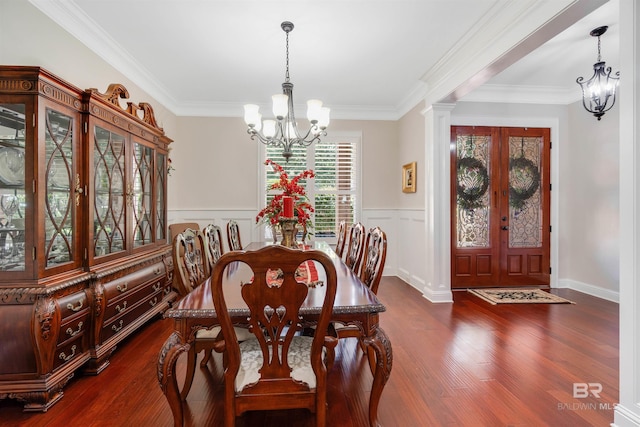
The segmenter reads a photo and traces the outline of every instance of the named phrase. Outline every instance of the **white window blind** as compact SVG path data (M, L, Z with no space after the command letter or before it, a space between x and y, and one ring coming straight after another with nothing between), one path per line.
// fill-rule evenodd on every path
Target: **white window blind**
M309 148L294 147L292 156L287 164L281 154L283 149L266 146L265 159L269 158L283 166L290 179L306 169L312 169L315 173L315 178L301 184L306 188L308 197L315 210L313 218L314 227L312 231L315 239L334 241L337 236L338 223L343 220L349 225L355 222L358 214L360 188L359 175L359 138L347 137L312 144ZM267 186L280 177L270 168L265 168L266 173L265 180ZM273 195L265 194L264 203L270 202ZM266 237L270 237L270 231L266 230Z

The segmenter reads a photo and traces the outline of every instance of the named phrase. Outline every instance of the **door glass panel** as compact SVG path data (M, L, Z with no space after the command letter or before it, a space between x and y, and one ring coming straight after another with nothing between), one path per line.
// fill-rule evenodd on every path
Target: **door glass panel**
M153 150L141 144L134 143L134 164L132 204L133 204L134 225L133 242L135 248L152 242L152 224L151 220L152 210L152 187L151 187L153 167Z
M156 181L156 239L161 240L165 239L166 228L165 207L165 191L164 191L167 174L167 169L166 156L162 154L158 154L157 158Z
M464 135L458 135L456 142L457 158L456 165L457 169L456 174L456 236L457 246L462 248L485 247L490 247L490 207L491 201L489 187L489 178L491 174L490 151L491 140L490 136Z
M25 200L25 104L0 104L0 271L25 271L25 216L27 212Z
M93 217L94 253L97 257L124 250L125 220L124 188L125 154L125 137L96 126L94 130L94 210Z
M73 243L73 228L75 208L80 202L80 192L72 192L79 183L79 176L74 176L72 140L73 118L59 112L47 108L45 118L45 150L46 184L45 209L45 267L52 267L72 260L74 248Z
M543 138L539 137L509 137L509 247L518 248L534 248L542 246L542 226L543 222L541 192L541 153Z

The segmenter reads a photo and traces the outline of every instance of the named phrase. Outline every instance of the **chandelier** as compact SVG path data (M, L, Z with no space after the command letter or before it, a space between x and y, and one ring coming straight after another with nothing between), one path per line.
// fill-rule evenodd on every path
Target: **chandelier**
M257 139L265 145L283 148L283 156L287 162L292 155L292 148L295 143L306 148L314 142L319 141L321 136L326 136L326 129L329 123L330 108L322 107L322 102L318 100L307 100L307 115L310 125L306 133L302 133L298 128L294 112L293 97L293 85L290 81L289 72L289 34L294 28L293 23L286 21L281 23L281 27L286 34L286 66L285 81L282 85L282 94L272 95L274 120L262 120L258 105L248 104L244 106L244 119L248 127L247 132L251 135L251 139Z
M582 91L583 103L584 108L600 120L603 115L612 108L615 103L615 98L619 80L619 71L615 73L615 77L611 76L612 68L606 66L605 62L601 60L601 49L600 36L607 31L608 26L601 26L591 31L590 35L598 38L598 53L597 62L593 65L594 73L590 79L585 82L583 77L578 77L576 81L581 87Z

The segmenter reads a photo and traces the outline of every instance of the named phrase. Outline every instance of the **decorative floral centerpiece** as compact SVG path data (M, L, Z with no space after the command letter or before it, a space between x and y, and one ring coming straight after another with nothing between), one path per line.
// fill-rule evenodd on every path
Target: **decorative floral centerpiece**
M292 212L286 212L289 215L295 218L297 224L301 225L305 234L312 226L311 215L314 211L313 207L309 202L305 189L299 182L300 180L314 178L315 174L313 170L306 170L294 177L290 179L284 168L277 163L270 159L266 159L265 165L270 165L275 172L279 174L279 180L271 184L267 187L267 191L274 190L281 190L281 194L276 194L268 205L260 211L256 217L256 223L264 223L271 226L275 230L279 226L282 219L290 219L290 216L285 216L285 199L291 198L293 207Z

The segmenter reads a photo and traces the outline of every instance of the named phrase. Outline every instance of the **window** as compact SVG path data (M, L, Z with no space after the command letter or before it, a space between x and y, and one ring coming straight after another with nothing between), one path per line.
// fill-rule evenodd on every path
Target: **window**
M282 156L282 148L265 147L263 161L269 158L283 166L289 176L294 176L306 169L313 169L316 175L314 179L304 183L309 199L315 208L313 236L316 239L333 242L336 240L338 224L344 219L348 225L356 222L359 216L360 200L360 170L359 166L360 156L359 152L360 136L347 136L326 138L319 143L315 143L307 148L296 146L293 150L293 155L287 164ZM263 176L264 182L262 188L266 189L269 183L278 178L277 174L271 169L265 167ZM265 191L261 199L264 207L271 198ZM271 239L271 230L265 230L265 237Z

